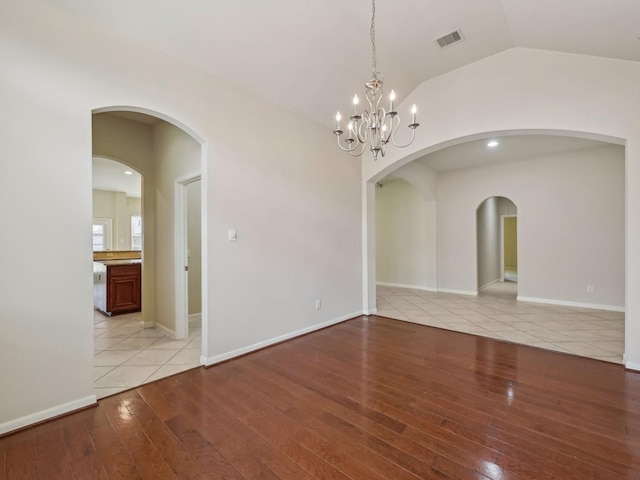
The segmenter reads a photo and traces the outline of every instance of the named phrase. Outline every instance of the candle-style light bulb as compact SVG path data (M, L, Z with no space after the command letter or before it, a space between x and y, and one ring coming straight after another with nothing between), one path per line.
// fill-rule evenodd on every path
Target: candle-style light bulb
M351 120L348 125L349 135L350 136L347 138L351 139L352 137L353 127L353 123Z
M390 111L393 111L393 103L396 97L395 91L393 90L392 89L389 96L390 102Z
M359 99L357 95L358 94L354 95L352 102L353 102L353 115L357 115L357 106L359 102Z
M416 124L416 116L417 108L415 104L414 103L411 110L413 117L412 123Z
M340 130L340 125L341 115L339 111L338 111L335 118L336 118L336 130Z

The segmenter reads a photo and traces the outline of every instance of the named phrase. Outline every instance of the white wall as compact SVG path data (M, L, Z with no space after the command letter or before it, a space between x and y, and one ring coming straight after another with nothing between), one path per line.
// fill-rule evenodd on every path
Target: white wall
M624 307L624 148L617 146L608 146L550 156L440 173L438 181L439 288L476 291L476 274L475 215L477 206L486 198L498 194L512 199L518 207L519 251L519 296L534 299L570 302L613 307ZM492 237L498 242L499 215L496 201ZM594 285L595 291L591 295L586 292L586 285Z
M414 288L434 289L436 261L429 255L432 250L429 242L435 240L435 202L427 202L412 185L403 180L395 180L384 184L382 188L376 189L376 251L377 283L381 284L400 285Z
M640 81L640 63L634 62L520 48L514 48L422 83L402 104L418 104L421 127L417 130L415 143L404 149L390 150L384 158L363 163L363 191L370 192L374 183L399 167L432 151L464 141L512 133L534 133L584 136L625 145L625 219L626 227L625 250L626 259L625 298L625 357L627 367L640 369L640 297L633 292L640 291L640 168L640 104L637 100ZM374 200L367 192L363 197L363 225L364 251L368 253L368 245L375 245ZM364 309L375 307L375 293L370 287L375 284L375 259L367 254L364 272ZM527 213L519 210L520 218Z
M0 3L0 102L3 111L0 132L0 210L4 230L13 234L0 236L0 291L5 292L0 303L0 433L95 402L93 390L91 206L92 110L125 104L159 113L188 128L203 145L202 185L206 223L203 234L205 280L208 297L202 311L209 324L203 327L205 361L216 361L362 312L360 162L337 153L332 136L323 128L280 109L233 86L111 34L39 0ZM238 243L226 241L229 227L238 229ZM48 231L51 248L42 248L40 231ZM246 122L250 111L250 138L242 127ZM323 308L315 311L315 299L323 299ZM48 200L48 209L42 209L41 198Z

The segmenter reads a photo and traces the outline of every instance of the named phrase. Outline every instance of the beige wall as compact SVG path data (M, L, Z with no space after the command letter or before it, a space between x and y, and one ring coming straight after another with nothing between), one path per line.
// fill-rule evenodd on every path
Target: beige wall
M140 198L127 197L126 193L100 190L93 190L93 218L112 219L112 250L131 250L131 217L135 215L139 216L142 214Z
M414 187L404 180L395 180L384 184L382 188L376 189L376 238L377 282L381 284L410 286L414 288L431 289L430 274L436 267L429 257L429 243L434 227L429 221L435 216L435 203L426 201Z
M505 269L517 270L517 217L504 217L504 265Z
M117 215L116 207L115 192L100 190L92 190L92 209L94 218L99 218L110 219L113 221Z
M188 259L188 315L202 313L202 270L201 265L202 261L201 234L201 180L189 183L186 188L187 194L187 246L189 254Z
M179 315L176 309L176 197L176 182L182 180L195 177L201 174L201 145L185 132L167 122L161 122L153 126L152 137L152 146L154 158L154 168L156 176L155 191L156 222L154 233L156 249L155 260L157 274L155 295L156 309L155 322L181 337L181 326L177 325Z
M477 246L476 251L477 273L477 288L482 289L501 279L503 275L502 271L501 220L503 215L515 215L518 209L509 198L494 196L484 200L478 207L476 213L476 240Z
M175 230L176 226L175 211L175 184L178 179L201 175L201 145L182 130L164 121L159 121L152 126L106 113L93 115L93 136L94 154L116 159L138 170L143 176L144 183L143 282L143 318L146 326L161 325L168 334L179 335L177 326L175 277L176 273ZM113 210L117 213L118 195L114 194L116 206Z
M122 163L134 169L141 174L143 187L142 191L141 208L143 216L142 310L142 318L145 326L149 327L154 325L156 321L155 313L156 309L155 290L156 286L155 236L156 216L156 172L153 151L153 132L151 126L105 113L92 115L92 155L105 157Z
M500 236L499 197L495 197L486 198L477 208L475 218L476 224L475 229L476 237L477 284L477 288L481 289L497 281L500 277ZM449 290L455 290L450 287Z

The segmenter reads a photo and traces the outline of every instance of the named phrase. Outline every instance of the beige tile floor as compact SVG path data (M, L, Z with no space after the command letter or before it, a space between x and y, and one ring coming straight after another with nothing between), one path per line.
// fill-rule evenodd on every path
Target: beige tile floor
M499 282L484 290L477 297L445 293L434 293L411 289L382 286L377 286L377 303L378 315L401 320L514 342L622 364L624 347L624 313L590 309L549 305L516 301L517 282Z
M183 340L174 340L153 329L143 329L140 325L140 313L135 313L111 317L107 317L95 310L94 316L94 392L98 399L165 377L199 366L201 349L201 328L189 326L189 338Z

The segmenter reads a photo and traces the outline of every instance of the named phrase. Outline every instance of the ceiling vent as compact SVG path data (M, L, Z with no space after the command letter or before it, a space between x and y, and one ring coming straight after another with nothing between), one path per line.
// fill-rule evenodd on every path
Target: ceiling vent
M437 39L436 41L441 48L445 48L450 46L463 40L464 38L459 28L456 30Z

